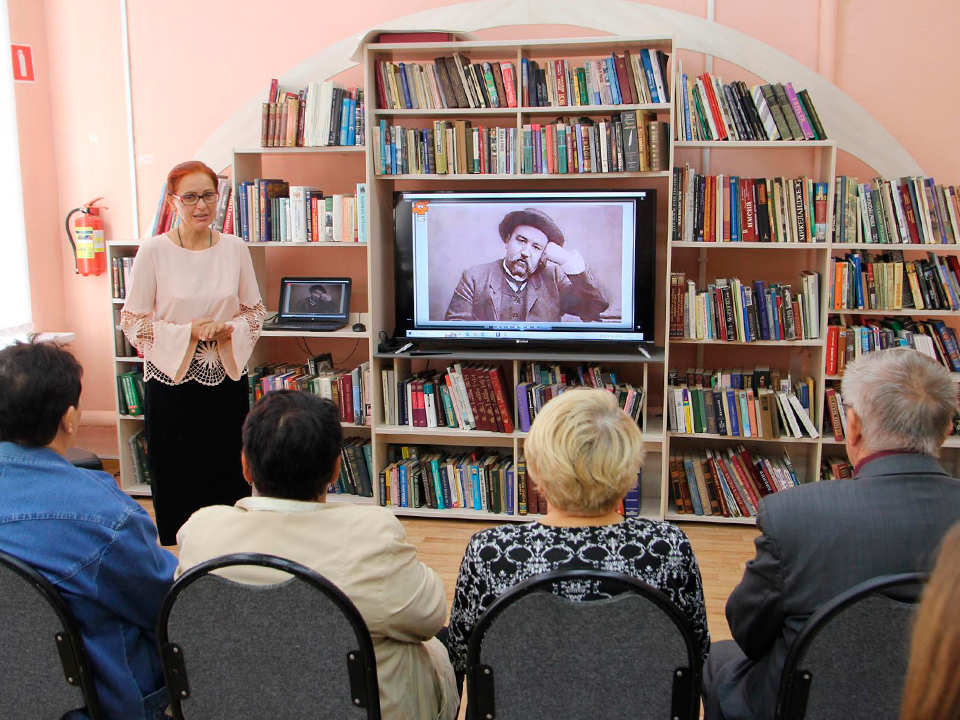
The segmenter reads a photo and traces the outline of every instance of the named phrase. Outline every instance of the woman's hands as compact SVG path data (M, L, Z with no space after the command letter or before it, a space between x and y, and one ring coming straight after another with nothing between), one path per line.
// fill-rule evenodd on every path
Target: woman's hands
M192 340L221 342L230 339L234 330L233 326L227 323L217 322L210 318L199 318L192 321L191 326L191 336Z

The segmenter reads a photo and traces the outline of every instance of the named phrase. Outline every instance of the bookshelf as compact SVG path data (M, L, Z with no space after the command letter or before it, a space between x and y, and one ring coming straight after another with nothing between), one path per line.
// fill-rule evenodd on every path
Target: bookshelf
M346 433L371 439L374 499L330 494L330 502L379 503L377 474L386 464L390 445L426 445L447 449L486 448L516 459L521 455L527 432L502 433L399 426L385 421L381 370L392 369L398 379L413 371L476 359L502 366L509 391L517 384L523 361L548 361L570 366L593 360L616 368L628 381L643 384L645 393L640 424L647 450L642 482L640 515L648 518L741 525L754 523L754 519L678 514L671 497L669 459L672 453L742 444L761 453L787 448L802 482L817 482L824 453L843 452L833 437L764 439L667 432L668 371L696 367L752 366L761 363L814 378L814 425L823 428L826 383L839 377L825 375L826 328L833 311L828 308L827 276L832 255L854 249L878 250L874 244L833 244L829 232L833 220L837 151L836 141L670 141L667 171L570 174L376 174L371 143L379 121L425 128L434 120L464 119L522 130L524 124L566 116L606 117L626 109L646 110L675 128L675 103L549 107L429 109L384 109L376 107L375 61L432 63L436 57L460 53L469 61L507 61L519 69L522 59L595 58L643 47L664 51L670 58L669 75L676 74L677 47L672 35L525 41L475 41L440 43L366 44L363 49L363 87L367 89L366 147L236 148L233 152L232 180L235 198L237 183L270 176L322 188L324 194L351 192L356 183L366 182L368 243L249 243L264 305L275 306L280 278L286 275L348 275L355 280L351 310L366 327L366 332L306 333L264 331L250 361L250 367L270 361L291 361L304 355L295 343L306 341L313 351L330 351L345 370L365 361L371 362L372 425L345 425ZM621 351L590 356L577 352L460 350L444 355L423 357L377 353L378 337L392 334L394 323L393 196L396 191L438 190L445 184L458 190L654 189L657 193L657 351L651 359ZM761 165L769 177L803 175L827 184L827 243L710 243L673 241L673 168L688 163L702 173L758 176ZM800 270L820 274L818 338L792 341L727 342L714 340L670 339L670 273L682 269L703 288L709 278L734 276L794 284ZM442 510L388 506L397 515L485 521L524 521L539 517L498 514L464 508ZM121 458L121 488L135 493L126 442L143 420L124 416L118 423ZM960 254L960 245L885 245L883 249ZM111 255L134 255L137 242L109 243ZM841 315L907 315L904 311L844 311ZM115 357L117 372L138 366L139 359ZM950 438L944 446L954 452L954 465L960 465L960 438ZM512 401L514 426L518 428L516 403ZM934 311L918 315L957 315Z

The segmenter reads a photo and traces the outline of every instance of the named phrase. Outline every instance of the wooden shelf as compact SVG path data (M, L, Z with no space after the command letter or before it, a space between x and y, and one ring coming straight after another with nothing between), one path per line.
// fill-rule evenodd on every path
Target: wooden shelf
M367 248L369 243L353 242L295 242L271 241L269 242L245 242L246 247L263 249L272 248L286 248L297 247L320 248L343 248L347 247L356 248Z
M664 348L648 346L649 359L637 352L635 343L585 343L583 349L577 350L542 348L507 349L501 348L484 349L480 346L476 348L450 348L448 353L445 349L443 354L411 355L411 351L397 354L376 352L374 357L381 359L402 358L447 361L462 360L551 361L560 363L571 362L621 362L662 364L664 360ZM606 346L617 348L618 352L605 352L601 349ZM419 344L430 346L431 342L424 342ZM620 350L621 346L632 350Z
M131 496L138 497L144 496L148 497L152 495L151 486L145 483L140 483L127 487L121 488L125 493Z
M764 346L787 347L823 347L824 341L819 339L815 340L791 340L776 341L762 340L749 342L739 341L705 340L683 339L671 339L669 343L676 344L711 345L728 346Z
M892 243L888 244L876 243L831 243L831 250L835 251L856 250L877 250L881 251L892 250L904 250L928 252L953 253L960 253L960 245L954 244L941 244L937 243L927 244L914 244Z
M124 298L113 298L112 301L113 304L117 304L121 305L125 303L126 299Z
M653 112L669 112L671 103L649 103L644 104L600 105L562 106L526 106L518 108L519 112L529 115L544 114L553 116L566 114L573 115L585 115L619 113L631 110Z
M302 337L322 339L327 338L344 338L361 340L371 338L370 331L356 332L348 329L335 331L325 332L295 331L289 330L262 330L261 337Z
M312 147L268 147L236 148L232 151L236 154L247 155L349 155L365 156L366 146L314 146Z
M145 419L143 415L117 415L121 421L132 421L141 422Z
M690 148L695 149L713 148L720 149L804 149L827 148L835 147L837 141L829 140L789 141L739 141L733 140L711 141L674 141L673 146L678 149Z
M639 173L628 172L598 173L593 172L585 173L539 173L528 174L524 173L504 174L392 174L375 175L376 180L414 180L427 182L450 181L469 181L502 180L517 181L540 180L599 179L635 179L648 178L669 179L672 174L668 171L656 171Z
M671 243L671 248L693 248L705 250L712 249L757 250L828 250L829 246L825 243L797 243L775 242L710 242L680 241Z
M721 524L744 525L756 525L755 517L738 518L732 517L725 517L716 515L710 516L705 515L681 514L674 511L669 511L664 514L664 519L671 522L709 522Z
M125 357L115 356L115 362L136 363L144 363L144 358L138 357Z
M816 444L820 442L821 438L796 438L790 437L770 438L722 435L711 433L682 433L670 431L667 436L672 439L701 439L734 442L758 442L782 444Z
M880 315L910 317L960 317L960 311L946 310L928 310L916 309L894 310L872 309L845 309L841 310L829 309L827 314L848 316L853 315Z
M511 439L519 433L507 433L440 427L416 427L392 425L378 425L376 431L378 435L398 436L417 435L430 435L431 437L461 439L468 441L487 439Z
M518 108L451 108L377 109L373 111L373 116L388 117L472 117L481 116L506 117L511 116L515 117L518 113Z
M375 503L375 499L370 497L354 495L350 493L338 493L328 492L326 498L326 502L334 504L340 503L344 504L365 505L373 506Z

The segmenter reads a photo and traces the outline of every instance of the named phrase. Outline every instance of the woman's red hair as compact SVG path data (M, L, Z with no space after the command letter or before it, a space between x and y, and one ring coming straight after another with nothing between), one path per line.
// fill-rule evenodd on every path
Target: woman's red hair
M203 162L194 160L180 163L171 169L167 177L167 182L166 191L168 195L175 193L177 183L185 176L195 173L204 173L208 175L212 181L214 189L218 188L218 176L212 169Z

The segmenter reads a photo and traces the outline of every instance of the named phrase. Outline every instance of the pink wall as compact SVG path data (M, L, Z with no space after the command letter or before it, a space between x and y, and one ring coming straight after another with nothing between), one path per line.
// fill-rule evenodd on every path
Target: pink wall
M284 1L282 14L265 11L263 0L208 0L202 6L182 0L161 3L129 2L132 81L137 156L151 155L153 163L138 163L140 230L133 229L128 167L119 4L114 0L10 0L12 40L34 44L40 82L17 90L35 318L42 329L64 328L77 332L76 351L86 369L84 402L88 409L106 411L112 408L111 330L107 308L107 279L75 277L61 228L63 216L69 209L96 196L105 195L107 238L119 239L150 231L161 182L170 166L191 156L232 112L251 97L265 92L269 79L296 65L321 48L399 15L455 3L438 0L410 0L402 9L384 0L356 0L348 13L330 14L327 3ZM953 182L959 181L960 146L948 141L960 106L960 88L948 79L960 56L953 30L960 24L960 3L927 2L911 5L909 27L904 25L903 4L892 0L822 0L836 8L835 81L899 139L929 175ZM816 70L819 48L819 3L757 3L750 0L717 0L716 21L763 40ZM666 0L652 3L705 17L706 1ZM540 35L541 28L504 29L512 37ZM840 168L867 175L861 164L845 162ZM564 27L565 34L597 34ZM97 145L89 144L90 133L99 136ZM85 38L79 31L92 28Z
M26 235L28 239L28 259L34 323L41 329L58 329L67 327L62 269L64 260L62 224L59 218L56 160L52 140L52 121L50 75L43 4L26 0L10 0L9 5L12 43L32 45L36 83L15 83L15 90L20 146Z

